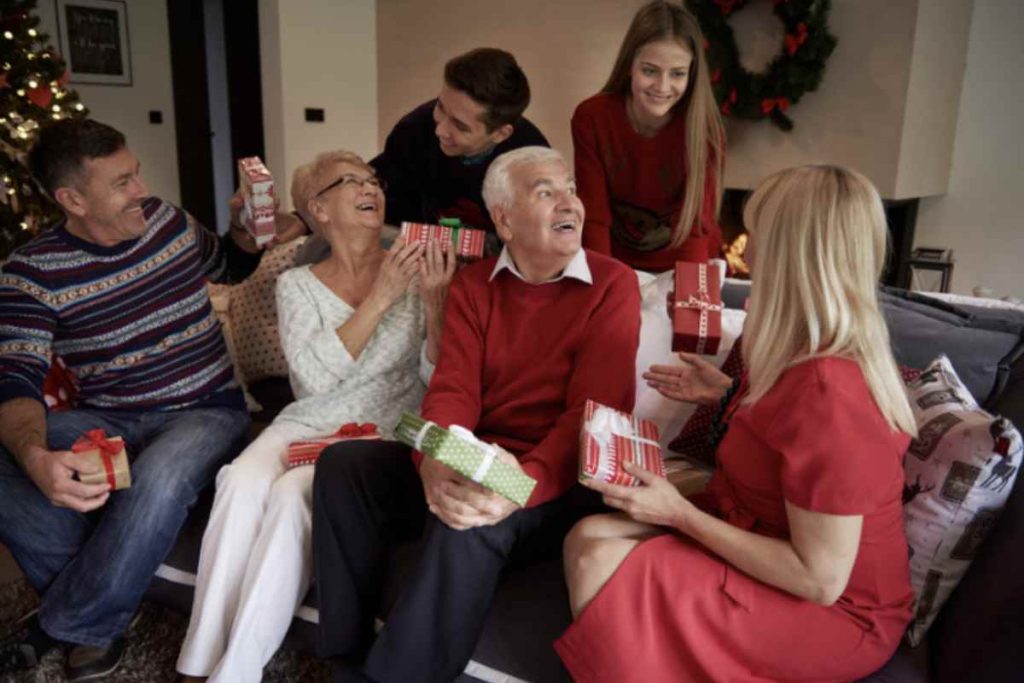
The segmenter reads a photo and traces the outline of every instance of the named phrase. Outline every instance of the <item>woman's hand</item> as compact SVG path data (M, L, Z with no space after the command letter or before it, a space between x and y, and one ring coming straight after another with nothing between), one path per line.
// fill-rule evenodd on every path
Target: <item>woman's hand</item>
M626 513L633 519L640 522L684 530L687 522L697 510L666 478L658 476L630 461L623 461L623 467L626 472L636 477L642 482L638 487L621 486L590 479L583 480L582 484L602 494L604 503Z
M437 240L431 240L427 246L424 257L420 265L420 295L424 303L426 318L427 346L426 351L428 359L431 363L436 363L439 355L440 341L443 324L444 305L449 286L456 269L456 258L453 249L443 250Z
M430 240L425 248L424 257L420 264L420 290L421 296L427 309L439 312L442 311L448 288L456 269L456 257L452 248L442 249L440 243L436 240Z
M381 306L383 310L387 309L405 293L412 279L418 271L424 250L423 245L419 243L404 244L401 240L397 240L385 256L371 290L369 297Z
M732 379L698 354L682 352L677 354L684 364L680 366L652 365L643 375L648 385L663 395L674 400L704 404L714 404L720 401L732 384Z

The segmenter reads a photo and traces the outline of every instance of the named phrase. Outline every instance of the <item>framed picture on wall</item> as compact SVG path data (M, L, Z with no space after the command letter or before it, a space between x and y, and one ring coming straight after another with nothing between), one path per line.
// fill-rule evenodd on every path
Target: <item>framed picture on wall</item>
M71 83L132 86L131 57L127 20L127 9L125 0L56 0L60 49L67 65Z

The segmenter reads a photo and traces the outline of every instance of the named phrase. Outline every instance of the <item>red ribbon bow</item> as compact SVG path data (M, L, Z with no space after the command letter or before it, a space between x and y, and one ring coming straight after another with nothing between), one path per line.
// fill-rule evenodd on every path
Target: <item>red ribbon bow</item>
M766 98L761 101L761 108L762 114L767 115L777 108L780 112L788 109L789 101L787 97L779 97L777 98Z
M373 423L364 423L362 424L351 422L342 425L335 434L335 436L342 437L356 437L373 435L377 433L377 426Z
M116 475L113 462L113 458L119 454L123 448L123 441L109 439L103 429L94 429L88 431L72 445L72 451L78 453L83 452L98 451L100 459L105 471L108 483L113 490L116 486Z
M808 37L808 30L805 23L801 22L798 25L796 34L787 34L784 39L786 51L789 56L793 56L797 51L806 41Z
M732 105L736 103L738 98L738 94L735 87L731 89L729 94L725 101L721 107L721 111L723 115L729 115Z

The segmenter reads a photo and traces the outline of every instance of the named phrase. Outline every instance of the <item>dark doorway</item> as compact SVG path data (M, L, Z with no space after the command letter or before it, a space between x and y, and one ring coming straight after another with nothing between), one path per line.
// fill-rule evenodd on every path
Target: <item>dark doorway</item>
M226 3L221 0L168 0L168 11L181 205L209 228L226 227L227 210L223 186L237 187L234 160L242 156L263 155L263 131L258 12L258 0L239 0ZM217 109L211 118L211 87L218 89L213 100ZM230 146L213 137L218 134L230 137ZM230 5L230 20L225 20L224 5ZM227 117L221 109L227 106ZM210 50L222 51L211 55Z

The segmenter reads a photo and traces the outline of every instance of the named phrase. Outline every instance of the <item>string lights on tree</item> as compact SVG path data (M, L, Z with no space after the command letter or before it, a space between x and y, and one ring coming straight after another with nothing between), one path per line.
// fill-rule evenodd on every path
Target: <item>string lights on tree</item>
M39 189L27 170L27 154L42 127L56 120L85 117L88 112L73 89L67 88L68 76L64 62L54 48L48 44L49 36L38 29L39 19L35 14L36 0L0 0L0 152L0 262L17 246L27 241L41 229L59 217L61 212Z

